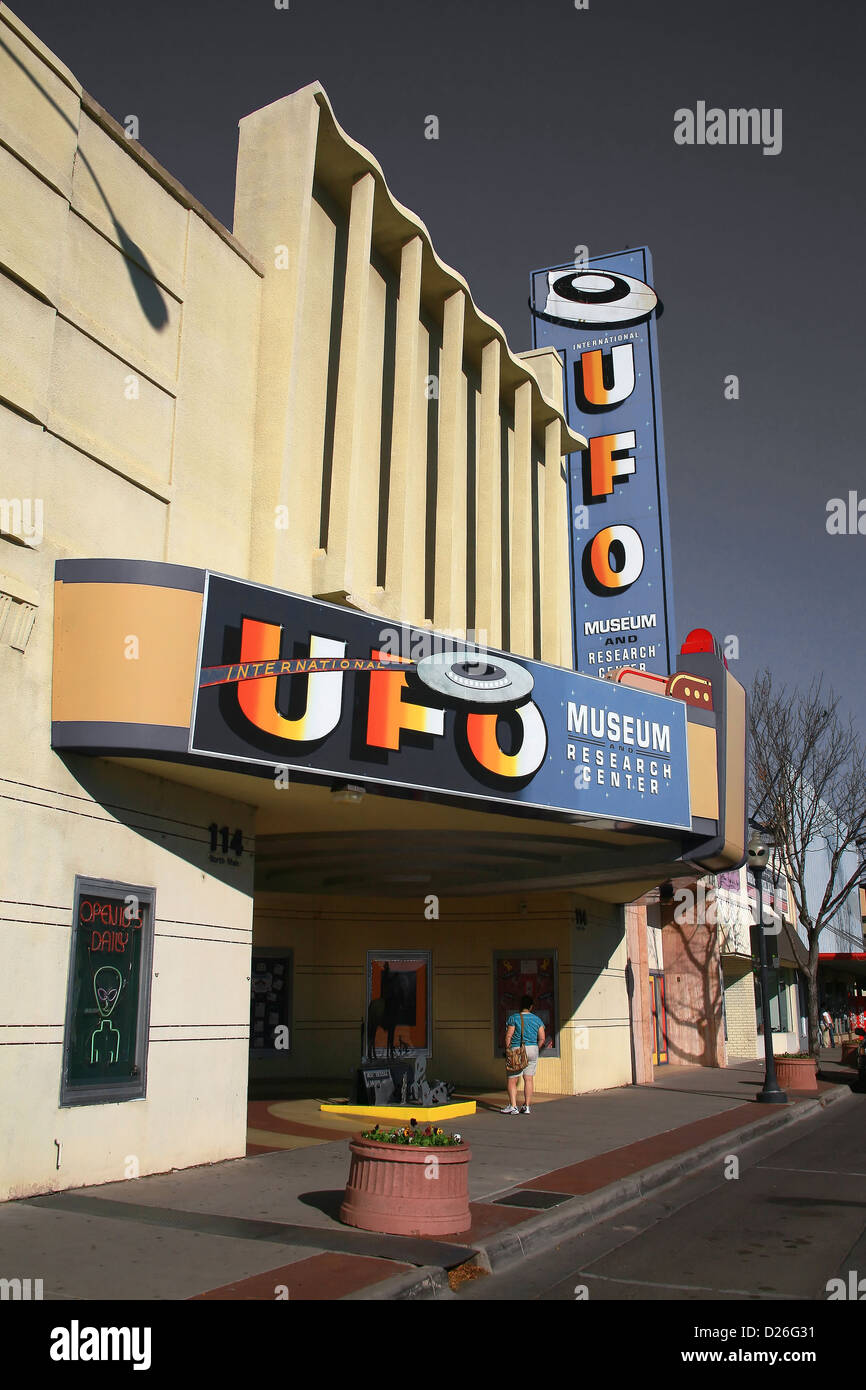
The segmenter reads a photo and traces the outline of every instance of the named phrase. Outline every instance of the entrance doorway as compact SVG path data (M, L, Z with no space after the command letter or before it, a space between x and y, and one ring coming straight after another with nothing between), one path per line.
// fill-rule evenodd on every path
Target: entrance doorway
M665 1000L665 984L663 972L650 971L649 975L652 1023L653 1065L668 1064Z

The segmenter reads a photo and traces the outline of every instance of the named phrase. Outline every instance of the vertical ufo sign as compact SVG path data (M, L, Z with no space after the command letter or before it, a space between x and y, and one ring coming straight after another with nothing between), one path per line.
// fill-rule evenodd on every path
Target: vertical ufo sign
M652 285L651 256L644 247L534 272L532 276L533 347L555 347L564 360L566 409L570 427L589 438L589 450L571 457L569 469L572 583L576 670L597 675L626 666L667 674L672 669L675 637L671 586L669 528L659 385L656 317L658 301Z

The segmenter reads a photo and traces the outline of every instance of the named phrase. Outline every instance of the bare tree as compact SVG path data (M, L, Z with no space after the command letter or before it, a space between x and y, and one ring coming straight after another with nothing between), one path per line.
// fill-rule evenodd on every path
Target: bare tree
M861 843L866 832L866 752L850 717L846 724L838 712L839 699L817 679L805 690L775 687L771 673L765 669L754 678L750 700L749 800L755 820L769 829L784 858L796 913L805 941L786 924L785 929L794 956L808 980L809 1048L817 1056L820 1037L818 991L819 940L863 875ZM820 845L827 847L828 873L820 903L807 897L807 858ZM840 871L844 854L853 848L857 850L857 867L845 878ZM852 948L863 949L862 936L852 939Z

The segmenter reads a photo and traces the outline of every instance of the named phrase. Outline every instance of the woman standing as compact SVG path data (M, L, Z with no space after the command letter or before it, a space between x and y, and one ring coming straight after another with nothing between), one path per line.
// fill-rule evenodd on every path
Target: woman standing
M532 1012L533 1001L531 996L525 994L521 1000L520 1014L511 1014L506 1021L506 1032L505 1047L510 1047L517 1033L516 1047L522 1042L525 1047L527 1056L527 1064L521 1072L509 1073L507 1077L509 1104L500 1111L505 1114L531 1114L530 1105L533 1092L535 1074L540 1046L544 1045L546 1036L543 1020ZM518 1079L523 1076L524 1102L519 1111L517 1107L517 1091Z

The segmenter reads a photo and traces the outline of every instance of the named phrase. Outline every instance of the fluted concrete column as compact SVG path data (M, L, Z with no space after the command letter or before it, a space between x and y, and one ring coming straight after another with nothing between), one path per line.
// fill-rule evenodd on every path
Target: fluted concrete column
M571 666L571 630L568 561L568 515L567 492L561 453L561 428L559 420L553 420L545 428L543 497L542 501L544 520L541 562L542 580L541 609L542 659L553 664Z
M501 481L500 386L501 346L498 339L493 339L482 349L482 370L480 423L477 470L476 556L476 629L487 632L486 641L491 646L500 646L502 635L501 571Z
M443 333L439 389L438 484L434 598L434 627L453 632L466 632L466 613L467 499L466 495L467 427L467 385L463 370L463 345L466 299L463 291L457 291L446 299L444 306Z
M420 369L420 299L423 245L421 237L414 237L402 249L399 297L397 308L394 391L385 586L389 608L403 620L421 623L424 617L425 579L426 447L426 401Z
M520 654L532 657L532 617L533 611L531 470L533 465L532 452L532 385L527 380L516 389L514 401L514 431L513 470L510 493L510 649Z
M299 385L299 368L305 349L300 332L307 278L313 184L320 110L314 99L290 96L240 120L234 224L235 235L266 267L261 302L255 456L250 527L250 578L263 583L281 582L305 592L310 584L313 548L318 544L319 479L314 478L306 451L296 448L296 423L306 406ZM276 508L281 504L289 507L290 528L277 529Z
M355 593L367 597L375 587L379 474L378 457L365 448L365 436L360 424L367 404L364 399L366 321L370 283L370 262L375 184L374 175L367 173L354 183L351 196L338 380L336 402L326 550L313 567L317 594Z

